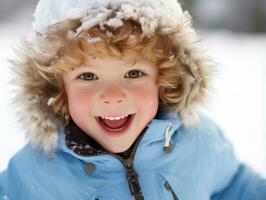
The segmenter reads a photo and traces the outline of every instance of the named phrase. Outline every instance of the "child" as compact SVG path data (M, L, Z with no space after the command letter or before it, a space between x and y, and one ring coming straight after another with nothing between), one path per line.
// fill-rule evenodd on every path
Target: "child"
M201 106L205 104L215 72L213 65L197 47L197 39L188 13L183 12L178 2L173 0L40 0L35 13L34 29L36 33L35 38L25 42L18 61L14 62L14 69L16 73L17 95L15 101L21 121L24 126L28 144L10 160L8 169L0 174L0 199L21 200L46 200L50 199L79 200L127 200L131 199L142 200L266 200L266 181L254 173L247 167L237 161L231 146L215 123L200 113Z

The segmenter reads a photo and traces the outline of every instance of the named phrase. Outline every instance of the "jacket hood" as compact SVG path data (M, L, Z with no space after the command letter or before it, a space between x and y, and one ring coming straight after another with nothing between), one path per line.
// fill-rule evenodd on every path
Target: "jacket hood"
M198 46L198 40L194 29L192 28L190 15L182 10L179 3L175 0L82 0L40 0L35 11L35 20L33 24L35 35L23 44L21 53L18 54L18 59L13 62L13 69L16 75L12 82L16 86L14 103L16 107L18 117L27 138L32 146L42 150L48 154L53 153L58 144L59 133L63 126L62 120L53 111L49 104L49 100L56 92L48 81L45 80L36 69L35 62L48 66L54 56L62 45L55 41L51 42L47 39L47 35L52 31L50 27L55 24L69 22L76 20L80 20L80 26L68 33L69 38L78 37L79 33L96 25L102 26L106 25L117 28L123 25L122 19L133 19L141 24L143 36L151 36L155 30L159 31L161 35L168 35L171 37L173 44L177 46L179 50L177 56L180 62L187 71L183 76L183 92L180 103L176 107L178 108L174 112L178 113L185 126L190 126L197 123L201 110L208 102L208 95L211 90L212 84L212 80L215 70L209 59Z

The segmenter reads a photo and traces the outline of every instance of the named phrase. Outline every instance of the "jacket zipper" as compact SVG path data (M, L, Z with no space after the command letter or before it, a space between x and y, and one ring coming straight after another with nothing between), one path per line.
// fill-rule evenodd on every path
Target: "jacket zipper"
M122 163L126 170L126 174L129 186L130 191L132 196L134 196L135 200L144 200L144 198L142 192L141 187L139 183L138 174L135 170L134 167L134 159L137 148L147 128L145 128L142 133L142 134L138 139L135 144L135 145L132 150L132 151L127 159L124 159L120 156L113 153L105 152L104 151L102 152L91 154L90 155L74 152L83 157L90 157L106 155L110 155L116 158Z
M123 161L124 166L126 167L127 175L128 182L130 191L131 191L131 195L135 197L136 200L144 200L144 199L141 188L138 177L138 173L135 171L133 161L134 161L134 154L131 154L133 157L130 156L128 159L124 160Z
M135 146L134 146L130 155L127 159L123 159L123 158L115 154L111 154L119 160L121 161L121 162L124 166L126 170L127 178L129 186L130 191L132 196L134 196L136 200L144 200L144 199L139 181L138 177L138 173L135 171L134 166L134 159L137 148L147 128L145 128L142 133L142 134L138 139L136 142Z
M172 196L173 196L173 200L179 200L179 199L173 190L171 186L168 181L165 181L164 183L164 187L165 187L167 191L171 192Z

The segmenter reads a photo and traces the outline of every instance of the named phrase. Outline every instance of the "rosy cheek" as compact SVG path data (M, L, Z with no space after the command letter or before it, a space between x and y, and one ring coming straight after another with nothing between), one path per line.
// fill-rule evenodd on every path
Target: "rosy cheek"
M134 97L135 101L142 110L143 112L147 114L150 113L150 114L156 112L158 107L158 93L157 89L153 86L150 86L139 88L134 91Z
M77 91L69 91L68 94L68 101L70 113L73 116L71 117L78 116L82 116L82 113L86 113L86 111L90 108L90 104L91 100L90 95L89 95L83 91L80 91L80 93L77 89Z

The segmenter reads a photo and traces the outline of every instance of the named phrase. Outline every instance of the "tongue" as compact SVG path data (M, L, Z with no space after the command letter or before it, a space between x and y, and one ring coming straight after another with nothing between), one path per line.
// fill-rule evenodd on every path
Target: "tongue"
M124 118L119 120L113 120L101 119L101 122L106 126L109 128L116 129L120 128L126 125L127 121L129 117L126 117L128 118Z

